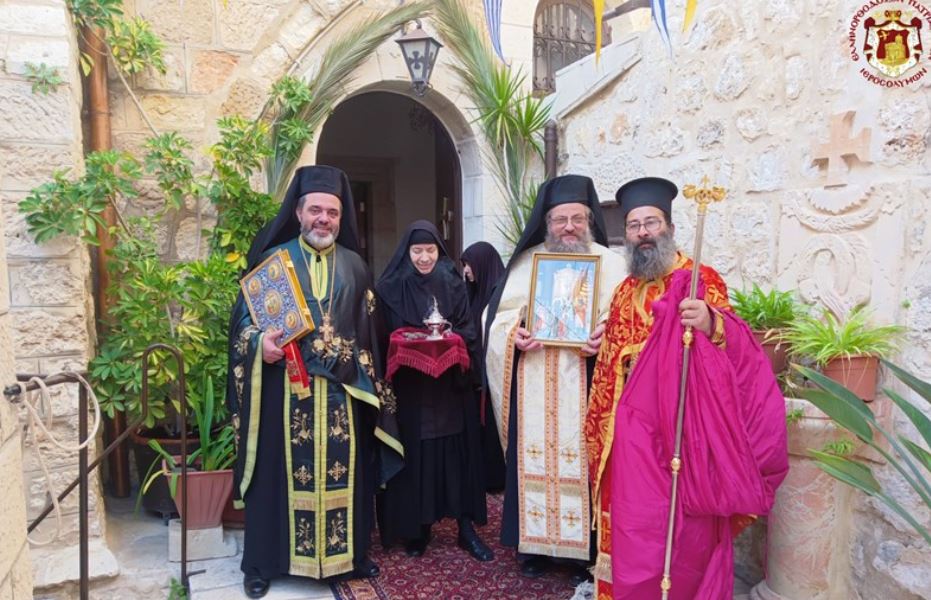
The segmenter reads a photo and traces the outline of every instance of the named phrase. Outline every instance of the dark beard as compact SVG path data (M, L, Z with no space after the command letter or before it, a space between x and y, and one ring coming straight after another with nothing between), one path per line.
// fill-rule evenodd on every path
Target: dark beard
M653 280L661 278L670 271L675 261L677 249L673 238L672 231L667 231L651 240L656 246L641 248L639 240L636 244L628 242L625 246L628 267L632 276L642 280Z
M592 239L590 230L577 234L578 241L574 242L563 242L552 234L547 230L544 242L544 246L547 252L564 253L589 253L591 248Z

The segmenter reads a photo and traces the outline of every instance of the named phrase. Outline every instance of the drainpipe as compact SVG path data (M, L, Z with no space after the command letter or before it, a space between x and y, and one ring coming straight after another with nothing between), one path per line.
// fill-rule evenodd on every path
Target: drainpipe
M87 120L89 132L88 152L102 151L111 149L110 113L108 103L107 56L103 29L98 27L82 27L82 49L93 58L93 67L85 79ZM106 293L110 279L107 267L107 258L114 245L108 229L115 224L115 215L112 207L108 205L103 214L104 226L98 227L97 238L99 244L93 254L94 294L99 337L109 309L109 299ZM110 491L115 497L128 497L130 491L128 453L126 445L121 445L110 455L108 465L109 469ZM106 419L106 437L110 440L116 439L126 428L125 413L117 412L112 419Z
M557 124L555 120L551 119L546 124L544 130L544 150L545 176L547 180L557 176L558 142L558 135Z

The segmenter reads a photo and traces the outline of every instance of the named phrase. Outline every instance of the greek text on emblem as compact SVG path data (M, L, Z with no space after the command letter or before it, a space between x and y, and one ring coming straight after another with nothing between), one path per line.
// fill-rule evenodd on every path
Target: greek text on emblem
M877 2L866 3L855 13L848 29L848 43L852 60L858 62L864 57L866 66L860 68L860 74L866 79L883 87L904 87L924 77L929 70L921 64L924 56L921 34L931 23L931 11L916 0L906 2L894 2L887 8L872 10Z

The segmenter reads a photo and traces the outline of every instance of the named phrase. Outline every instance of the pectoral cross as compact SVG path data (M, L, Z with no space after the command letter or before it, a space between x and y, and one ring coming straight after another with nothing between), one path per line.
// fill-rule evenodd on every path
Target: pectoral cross
M333 336L335 330L331 323L329 314L323 314L323 323L319 329L323 339L323 341L328 345L332 344Z

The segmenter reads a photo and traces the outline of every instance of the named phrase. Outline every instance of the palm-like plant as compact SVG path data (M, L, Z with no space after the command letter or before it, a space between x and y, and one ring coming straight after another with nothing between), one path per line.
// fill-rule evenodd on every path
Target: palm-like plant
M862 442L873 448L892 465L927 506L931 510L931 485L927 476L931 471L931 452L903 436L891 434L879 425L872 411L851 391L812 369L796 366L798 371L820 388L802 390L802 396L814 404L839 426L853 434ZM854 458L813 450L808 450L817 466L831 476L880 500L898 514L930 544L931 532L920 524L903 506L884 490L867 464ZM895 402L915 427L925 444L931 447L931 422L921 409L890 389L884 388L886 395ZM884 359L884 364L904 383L922 398L931 404L931 385ZM874 436L876 432L886 439L894 453L887 451Z
M896 325L874 326L870 325L870 312L863 306L859 306L850 312L846 319L842 322L826 309L820 319L812 315L799 315L779 337L790 345L793 353L810 358L821 367L834 358L849 358L856 355L870 355L882 357L889 354L896 349L896 340L904 331L903 327Z
M496 59L483 34L460 0L437 0L434 9L439 34L450 51L460 62L452 67L463 83L463 90L473 103L478 114L477 120L492 150L486 157L500 189L508 200L507 212L498 222L499 232L512 244L516 244L524 228L537 193L538 184L529 178L529 171L534 161L542 158L541 133L549 117L549 107L541 99L532 97L525 89L526 76L519 69L515 71Z
M758 331L765 331L787 327L793 322L802 308L796 300L793 291L780 291L775 288L766 293L755 282L751 290L731 290L732 300L731 304L736 314L746 322L751 329Z
M371 17L358 24L328 46L312 79L306 83L288 75L276 84L271 98L261 115L272 114L271 133L273 153L266 161L267 189L275 198L282 198L296 162L303 148L323 121L330 113L339 99L343 96L355 70L406 23L424 16L428 7L421 1L403 4L382 14Z

